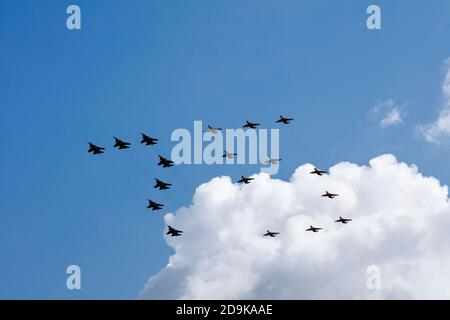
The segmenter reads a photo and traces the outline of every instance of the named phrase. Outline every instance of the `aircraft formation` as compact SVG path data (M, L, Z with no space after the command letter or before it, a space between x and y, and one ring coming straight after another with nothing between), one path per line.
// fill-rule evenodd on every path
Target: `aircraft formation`
M116 148L120 150L129 149L132 144L113 136L114 140L113 148ZM105 148L94 144L88 141L88 152L94 155L102 154L105 152ZM149 136L143 133L141 133L142 138L140 143L149 147L158 143L158 139ZM174 162L158 154L159 161L156 165L164 168L174 167ZM161 190L168 190L173 184L166 182L154 177L155 183L154 188ZM147 198L148 202L147 208L153 211L163 210L164 205ZM175 237L183 235L183 231L168 225L166 234ZM290 124L295 119L281 116L274 122L286 125ZM261 124L252 122L247 120L242 127L248 129L255 129ZM239 184L250 184L254 178L242 176L237 182ZM261 236L266 237L274 238L281 233L268 230ZM327 190L320 196L332 199L339 196L339 194L331 193ZM238 154L233 152L224 151L223 158L233 159ZM321 176L329 172L315 168L309 173ZM222 130L221 128L211 127L213 126L209 125L206 131L215 134ZM340 218L333 222L346 224L352 221L352 219L339 217ZM304 231L316 233L324 228L311 226ZM276 164L283 159L275 159L270 157L265 163Z

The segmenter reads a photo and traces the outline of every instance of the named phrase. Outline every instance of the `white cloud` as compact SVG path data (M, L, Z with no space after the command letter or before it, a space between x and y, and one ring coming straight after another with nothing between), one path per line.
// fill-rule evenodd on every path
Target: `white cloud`
M165 216L165 222L185 231L181 237L165 239L175 251L166 267L148 281L139 297L150 299L257 299L406 298L450 298L450 232L450 209L447 186L441 186L437 178L421 176L416 166L398 162L393 155L383 155L371 160L368 167L345 162L339 163L330 169L330 175L320 177L309 174L312 165L306 164L299 167L288 182L274 179L263 173L257 174L252 184L241 186L232 183L229 177L218 177L197 187L191 206ZM366 270L369 265L378 265L381 269L382 290L369 290L366 285L367 279ZM319 196L326 190L339 193L340 197L330 200ZM263 238L262 234L268 229L281 232L278 238ZM323 227L323 231L316 233L304 232L310 224ZM340 216L352 218L352 222L346 225L333 222Z
M450 136L450 56L444 63L445 70L446 74L442 86L442 92L444 100L442 109L440 112L436 121L430 124L423 125L419 127L420 131L427 141L435 143L439 143L442 139L442 138Z
M383 128L402 123L404 114L403 111L404 106L400 106L396 104L394 100L390 99L378 104L371 110L370 115L375 116L382 114L382 116L379 122L380 127Z
M399 108L395 107L395 108L388 112L384 118L380 121L380 126L383 128L393 125L398 124L402 122L401 112L400 112Z

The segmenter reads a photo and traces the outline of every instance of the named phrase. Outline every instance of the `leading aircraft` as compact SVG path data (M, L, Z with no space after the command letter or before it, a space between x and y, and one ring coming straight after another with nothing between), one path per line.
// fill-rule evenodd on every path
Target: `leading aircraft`
M258 123L251 123L253 122L246 121L246 124L242 126L244 127L242 128L246 128L257 129L255 128L261 124Z
M131 144L132 143L125 142L115 137L114 136L115 141L114 148L123 149L128 149Z
M320 230L322 230L322 228L316 227L314 227L310 225L310 228L309 228L304 231L311 231L315 233L319 231Z
M255 179L253 178L241 176L241 179L237 182L241 184L243 184L241 183L248 184L253 180Z
M325 197L327 197L331 199L333 199L338 196L340 195L338 194L334 194L327 191L326 192L326 193L320 196Z
M168 229L168 230L166 234L172 236L172 237L177 236L181 236L183 232L184 231L178 230L174 228L169 225L168 226L167 225Z
M155 182L154 188L158 188L160 190L166 190L171 188L169 187L173 184L167 183L166 183L156 178L155 177L156 184Z
M150 209L154 210L153 211L157 210L161 210L164 205L162 204L160 204L156 202L149 199L148 200L148 204L147 208Z
M339 215L339 219L334 222L340 223L347 224L347 223L352 221L352 219L349 219L343 218L340 216Z
M162 166L163 168L168 167L172 167L174 163L173 161L165 158L158 154L159 160L158 166Z
M142 137L141 143L147 145L153 145L157 144L158 139L156 139L144 134L145 133L141 133Z
M314 170L309 173L312 174L317 174L319 176L323 176L321 175L326 174L329 172L321 170L320 170L316 168L314 168Z
M105 148L97 146L89 142L88 141L89 147L88 152L94 154L94 155L96 154L100 154L104 153Z
M281 115L280 114L280 119L275 122L278 123L288 124L295 119L291 118L286 118Z
M278 236L279 232L272 232L268 230L267 229L267 233L263 235L264 237L268 236L269 237L274 237L272 238L276 237L277 234Z

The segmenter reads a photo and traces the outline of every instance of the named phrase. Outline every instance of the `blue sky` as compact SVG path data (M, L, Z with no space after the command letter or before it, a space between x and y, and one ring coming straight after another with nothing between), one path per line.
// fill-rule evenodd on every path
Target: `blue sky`
M101 298L135 298L149 277L165 266L171 251L163 239L163 213L148 212L145 199L152 198L166 204L167 212L188 204L197 185L219 175L249 175L259 171L259 166L226 166L184 165L166 170L156 166L156 152L168 156L173 146L169 136L176 127L192 129L194 119L225 128L238 128L248 118L271 128L279 114L293 116L296 122L280 131L280 152L283 159L277 178L287 179L299 165L307 161L325 169L341 160L364 164L378 154L392 153L403 161L416 164L425 175L433 175L446 185L450 182L448 142L437 146L425 141L415 130L416 126L434 121L441 105L442 62L450 55L450 44L448 40L450 3L446 0L424 1L375 1L382 8L382 31L369 31L366 27L368 1L234 1L98 1L22 1L2 0L0 4L0 136L2 147L0 164L0 298ZM406 105L404 123L383 129L368 114L375 105L389 98ZM82 272L82 290L67 291L65 268L71 264L80 265ZM81 7L82 31L66 30L66 7L73 3ZM164 193L153 189L153 176L174 182L174 188ZM96 158L87 153L87 139L106 148L106 153ZM114 135L133 143L132 148L124 152L112 149ZM160 139L159 144L150 148L139 145L141 131Z

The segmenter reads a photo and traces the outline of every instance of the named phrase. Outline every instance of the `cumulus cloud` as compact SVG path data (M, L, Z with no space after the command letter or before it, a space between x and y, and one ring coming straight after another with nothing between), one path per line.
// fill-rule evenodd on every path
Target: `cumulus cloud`
M442 139L442 138L450 136L450 57L444 62L445 72L446 74L442 86L442 92L444 100L442 109L436 121L430 124L423 125L419 127L420 131L427 141L435 143L439 143Z
M398 105L394 100L390 99L376 105L373 108L370 113L371 116L380 118L379 120L379 124L381 128L385 128L391 126L402 123L403 121L404 112L403 111L404 105Z
M141 299L316 299L450 298L450 245L450 206L448 200L448 189L435 178L423 176L416 166L398 162L393 155L383 155L370 160L368 167L346 162L338 163L329 170L330 174L321 177L309 174L313 166L309 164L301 165L288 181L273 179L265 173L255 174L252 184L241 186L233 183L228 176L217 177L199 186L194 195L192 204L165 215L165 222L183 230L183 236L174 238L165 237L166 242L175 250L167 265L156 275L151 277L140 294ZM367 267L377 265L381 272L381 290L369 290L367 286ZM333 200L319 197L326 190L341 194ZM262 238L267 229L282 232L277 238ZM351 223L344 225L333 222L340 216L354 219ZM304 232L310 225L319 226L325 229L318 233Z

